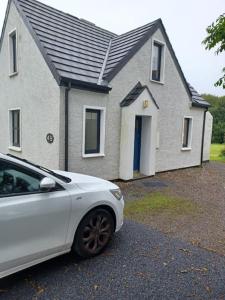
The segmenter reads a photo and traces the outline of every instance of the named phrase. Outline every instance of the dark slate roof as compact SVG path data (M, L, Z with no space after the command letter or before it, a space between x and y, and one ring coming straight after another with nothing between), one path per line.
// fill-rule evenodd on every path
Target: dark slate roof
M54 76L60 85L70 81L74 83L91 85L100 88L110 89L109 82L123 66L136 52L150 36L153 30L156 30L160 19L119 36L113 33L103 29L87 21L78 18L53 8L35 0L9 0L14 2L25 23L28 27Z
M141 94L146 88L156 106L159 110L159 107L156 102L151 92L148 87L149 86L143 85L139 82L134 86L134 87L122 101L120 104L121 107L125 107L128 106L134 102Z
M148 33L150 29L154 28L154 25L158 22L156 21L153 22L148 24L128 32L119 36L115 37L112 39L109 53L107 60L107 61L104 72L104 76L105 78L109 78L115 69L122 60L128 55L132 52L139 43Z
M189 84L188 83L189 87L192 97L192 102L193 106L202 107L210 107L210 103L209 103L201 97L197 91Z
M31 30L42 50L52 66L60 78L65 78L95 84L97 84L101 71L110 40L117 35L106 30L100 28L91 23L65 13L34 0L14 0L20 12L30 27Z
M168 48L189 96L194 105L203 107L207 106L206 102L202 99L196 99L196 90L194 97L187 82L174 52L161 19L155 21L143 26L130 31L121 35L116 34L96 26L94 24L58 10L35 0L9 0L0 41L0 51L10 5L13 1L41 52L54 77L59 85L65 85L72 84L73 87L85 88L98 91L107 92L111 89L109 83L114 77L132 57L153 34L158 29L160 29L165 39Z

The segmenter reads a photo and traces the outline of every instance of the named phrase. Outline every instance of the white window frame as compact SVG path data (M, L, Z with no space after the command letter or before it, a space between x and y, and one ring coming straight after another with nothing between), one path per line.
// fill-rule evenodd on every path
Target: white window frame
M191 116L184 116L183 119L182 134L182 138L181 140L182 146L181 150L184 151L188 151L192 150L192 142L193 126L193 117ZM187 147L183 147L184 130L184 122L186 118L190 120L189 126L188 141L188 145Z
M12 77L18 74L18 35L17 30L15 27L13 30L9 32L8 37L8 45L9 61L9 77ZM13 54L11 37L15 34L16 36L16 72L13 71Z
M18 152L21 152L22 150L22 129L21 131L22 123L22 119L21 108L19 107L15 108L12 108L8 110L8 120L9 136L9 145L8 149L11 150ZM12 123L12 112L18 110L20 113L20 121L19 126L20 126L19 130L20 134L20 145L19 147L13 146L13 142Z
M160 40L154 38L152 39L151 52L151 59L150 76L150 81L156 83L160 84L164 84L165 82L165 59L166 47L166 43ZM154 80L152 78L153 59L153 57L154 43L156 43L162 46L162 53L161 62L160 77L160 81Z
M85 105L84 107L83 105L83 133L82 152L82 157L85 158L97 157L101 157L105 156L105 127L106 113L106 109L105 107L93 106L89 106ZM100 112L100 149L99 153L95 153L87 154L85 152L85 140L86 122L86 110L88 109L99 110Z

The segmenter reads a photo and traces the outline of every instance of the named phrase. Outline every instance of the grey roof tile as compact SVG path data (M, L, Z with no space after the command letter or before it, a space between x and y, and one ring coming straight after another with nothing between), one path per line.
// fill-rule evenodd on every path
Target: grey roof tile
M39 2L34 0L14 0L18 5L20 11L25 17L35 34L43 50L59 77L80 81L88 82L97 85L110 40L117 35L115 34L72 16L57 10Z
M71 79L81 81L106 85L108 77L121 63L155 23L154 22L135 29L119 36L88 22L48 6L35 0L13 0L33 31L36 39L42 48L42 52L47 56L48 63L52 64L52 68L60 79L65 74L67 79Z
M143 26L129 32L121 35L112 39L112 43L108 59L105 70L104 77L104 78L108 79L107 78L112 70L113 71L116 66L129 54L130 50L132 50L149 31L149 30L157 23L153 22L151 23Z
M193 106L202 107L206 107L204 108L210 107L210 103L209 103L201 97L197 91L195 90L193 86L192 86L188 83L189 88L192 96L192 100Z
M125 107L131 105L141 94L146 88L156 106L159 110L159 107L149 88L145 85L142 85L139 81L134 87L127 95L122 101L120 104L121 107Z
M9 0L14 2L28 27L54 76L59 84L70 81L87 84L101 88L101 87L110 89L108 84L112 79L126 63L158 28L165 30L160 19L120 35L115 34L99 27L89 22L58 10L35 0ZM210 105L190 86L188 86L186 81L167 36L165 32L165 37L168 42L168 46L170 50L187 90L192 98L193 104L203 107ZM139 91L144 88L139 86ZM3 33L0 42L1 47ZM136 92L138 91L138 87L136 87ZM4 21L3 32L5 27ZM8 4L7 14L9 9Z

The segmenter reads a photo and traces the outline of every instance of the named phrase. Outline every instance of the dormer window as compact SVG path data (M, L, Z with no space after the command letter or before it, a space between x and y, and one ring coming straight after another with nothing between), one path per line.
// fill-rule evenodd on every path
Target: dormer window
M10 66L10 76L17 74L18 70L17 59L17 35L16 30L13 30L9 35L9 46Z
M162 83L164 78L164 47L165 47L163 43L160 43L156 41L153 41L152 54L152 67L151 76L151 80Z

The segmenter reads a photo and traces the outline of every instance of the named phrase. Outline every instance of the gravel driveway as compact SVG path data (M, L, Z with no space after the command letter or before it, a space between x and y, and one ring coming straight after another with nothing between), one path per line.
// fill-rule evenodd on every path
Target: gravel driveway
M58 299L62 300L73 299L168 299L225 299L225 287L224 283L225 273L225 258L163 234L144 225L130 221L126 221L122 231L116 234L106 252L102 255L90 260L79 261L69 255L62 256L9 277L0 281L0 299L8 300L45 299Z
M197 207L195 214L169 215L163 212L146 217L144 223L149 225L153 228L177 238L182 239L200 247L225 255L225 163L215 162L205 163L202 167L191 168L158 174L154 177L122 184L122 188L126 196L127 201L138 199L148 194L156 192L164 193L173 197L180 197Z

